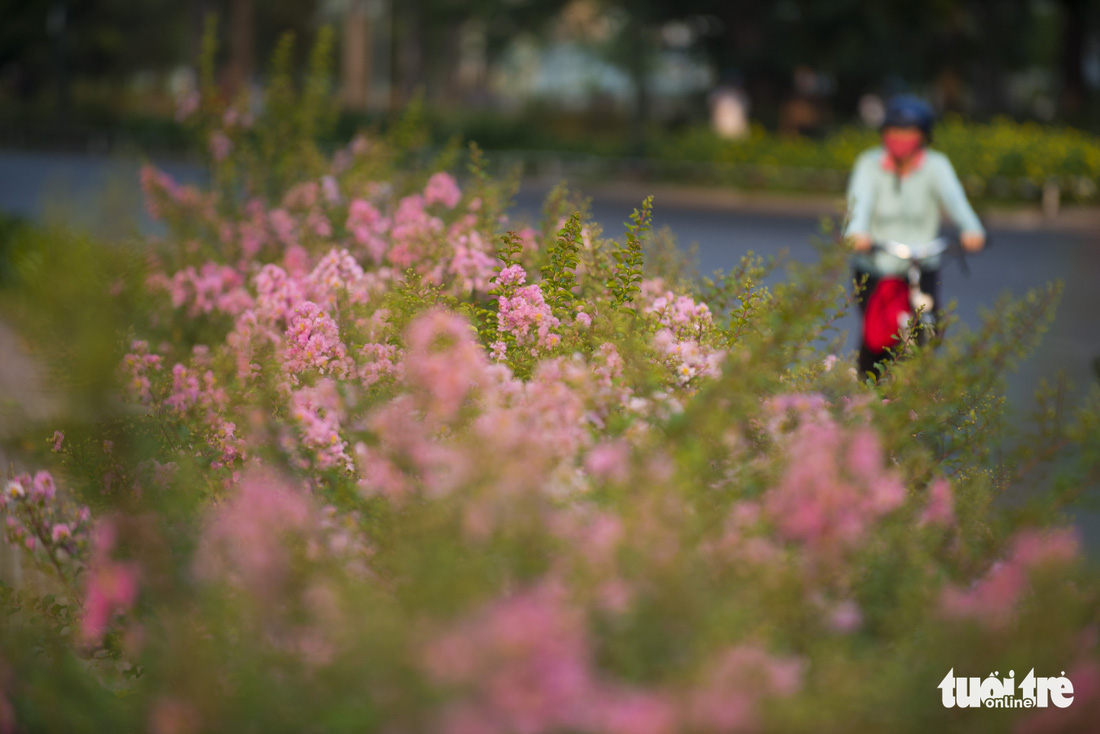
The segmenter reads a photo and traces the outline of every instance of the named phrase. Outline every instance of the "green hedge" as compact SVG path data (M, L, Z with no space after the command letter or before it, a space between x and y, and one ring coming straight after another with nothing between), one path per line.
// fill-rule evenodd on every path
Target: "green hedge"
M1000 118L990 123L975 123L952 117L937 125L934 146L950 157L971 196L999 198L1038 198L1047 182L1057 183L1064 199L1080 202L1096 201L1100 176L1100 137L1070 128L1047 127ZM793 189L836 189L861 151L878 143L874 130L849 126L838 129L819 142L805 138L786 138L755 128L749 138L733 142L720 139L708 130L699 129L652 142L649 156L670 168L689 162L703 164L714 181Z

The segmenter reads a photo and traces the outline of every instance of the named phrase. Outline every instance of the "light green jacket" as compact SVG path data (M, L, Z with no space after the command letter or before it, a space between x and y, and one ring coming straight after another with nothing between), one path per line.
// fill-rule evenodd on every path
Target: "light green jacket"
M868 234L874 243L890 240L912 245L926 244L937 236L943 214L947 215L963 233L984 233L984 229L968 201L962 186L948 158L938 151L926 149L918 166L901 177L896 174L883 148L879 147L864 152L856 161L848 188L849 221L845 231L847 235ZM907 271L906 262L883 252L857 253L852 259L854 266L875 275L901 275ZM937 257L926 262L927 268L938 268L941 260Z

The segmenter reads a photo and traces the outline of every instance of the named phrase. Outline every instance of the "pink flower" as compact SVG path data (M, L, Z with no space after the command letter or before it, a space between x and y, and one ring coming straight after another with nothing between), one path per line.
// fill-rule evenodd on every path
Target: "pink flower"
M265 320L275 321L280 319L289 321L294 311L306 298L301 284L295 279L290 277L285 270L274 264L267 264L262 267L253 280L253 285L257 293L255 308L258 316Z
M192 116L199 108L201 101L200 93L196 90L191 90L179 96L176 101L176 107L175 118L177 122L183 122Z
M53 543L55 544L64 539L72 537L72 533L70 527L66 524L60 523L54 525L51 531L51 538Z
M422 654L422 664L435 683L468 691L462 699L442 712L440 730L447 733L479 730L497 734L519 732L536 733L587 729L597 688L582 616L566 600L561 588L553 584L544 584L494 602L429 641Z
M131 346L131 352L123 357L123 366L127 379L126 386L130 395L142 404L148 405L152 403L152 384L148 373L161 370L161 355L149 354L147 342L140 340L134 340Z
M136 602L140 575L139 567L135 562L114 560L113 556L116 544L117 530L112 519L104 519L97 525L92 538L92 555L85 581L84 617L81 621L81 635L86 644L97 644L105 633L113 617L130 611Z
M498 328L503 332L512 334L520 345L538 345L545 348L553 345L559 337L550 330L559 326L559 321L553 314L551 307L547 304L539 286L535 284L519 288L512 297L500 296L498 300Z
M306 279L310 289L311 300L332 307L342 293L350 294L353 300L366 300L363 285L365 275L363 269L347 250L339 249L331 249L316 265Z
M390 221L382 216L380 212L366 200L360 199L353 199L350 205L348 217L345 224L346 228L358 244L364 247L367 253L376 263L381 263L388 248L388 243L385 236L390 227Z
M324 175L321 180L322 190L326 201L330 204L335 205L340 203L341 199L339 185L335 177L331 175Z
M424 199L428 206L439 202L449 209L455 207L461 198L461 193L454 179L448 174L444 172L438 172L431 176L425 188Z
M313 508L303 490L268 472L247 472L241 480L234 496L213 510L202 531L194 565L196 575L204 581L224 581L241 588L259 599L276 600L283 598L292 570L292 554L296 541L303 542L319 527Z
M336 384L331 380L323 379L313 388L306 387L294 392L291 397L291 414L300 427L303 445L309 450L314 466L322 470L338 467L351 471L355 468L347 451L347 444L340 435L341 427L339 420L343 411Z
M526 281L527 273L521 265L515 264L502 269L497 278L499 283L503 286L516 286L523 285Z
M758 703L764 697L789 697L798 692L801 687L804 665L802 659L773 656L757 643L746 643L719 654L707 669L704 679L689 696L687 710L691 729L700 731L731 732L756 731L759 727Z
M168 285L174 307L178 308L187 304L189 316L211 313L214 309L234 316L252 305L252 299L243 288L243 277L233 268L208 261L197 271L190 266L176 273L171 279Z
M984 576L978 579L965 589L952 585L945 587L941 593L940 602L941 611L948 617L979 620L986 624L1007 625L1015 614L1016 606L1027 590L1029 574L1050 566L1063 566L1076 561L1079 552L1077 538L1073 529L1039 530L1027 529L1019 532L1012 540L1007 558L994 564Z
M308 301L296 307L290 319L285 337L286 341L286 351L284 357L284 368L291 374L297 374L313 368L323 374L346 375L349 367L345 346L340 340L336 322L316 304Z
M1011 559L1027 569L1034 569L1051 564L1064 565L1071 563L1079 557L1080 545L1076 530L1071 527L1045 530L1027 529L1018 532L1013 540Z
M672 734L680 730L677 708L671 697L659 693L626 690L613 692L605 695L594 707L594 729L605 734Z
M485 382L488 363L469 322L455 314L438 309L434 309L417 317L410 326L406 335L407 351L404 363L405 381L422 397L427 414L439 420L450 421L457 417L459 410L477 387Z
M221 408L226 402L226 391L216 386L213 370L207 370L201 374L194 370L177 363L172 369L173 381L171 392L163 403L178 413L184 413L193 407L199 406L211 411Z
M814 422L799 426L791 436L786 448L789 462L780 483L765 495L764 506L783 537L802 543L817 556L826 560L835 559L835 554L860 543L874 523L903 504L906 495L905 489L897 475L883 468L885 458L876 436L867 429L858 430L848 436L829 420L823 423ZM837 457L844 457L846 466L838 465Z
M297 279L302 277L308 272L309 268L310 257L308 251L299 244L294 244L287 247L283 259L283 265L287 272L293 277Z
M35 474L31 491L31 497L44 502L52 500L56 492L56 486L52 476L48 471L40 471Z
M284 207L293 210L308 210L313 208L317 204L319 193L319 186L317 182L313 181L305 181L293 185L285 194L282 202Z
M52 451L55 453L60 453L62 449L62 444L65 437L63 432L59 431L55 431L52 438L53 444Z
M922 526L930 525L949 526L954 520L953 497L950 486L946 479L940 478L930 484L928 492L928 501L921 514L919 522Z
M297 225L293 217L284 209L275 209L270 212L269 217L270 224L277 238L287 247L297 244Z
M622 440L600 443L591 450L585 460L585 467L590 474L599 479L607 481L622 482L626 480L628 474L630 454L628 445Z
M493 272L498 260L487 252L477 232L457 236L454 242L454 254L448 266L448 271L456 277L455 285L460 293L469 293L475 291L486 292L489 288L489 282L493 276Z
M229 155L233 148L233 144L229 137L221 130L216 130L210 134L209 146L211 155L214 161L219 163L225 160Z
M828 613L828 627L832 630L839 633L850 633L856 631L862 626L863 618L859 605L851 600L844 600L833 606Z
M394 214L391 234L393 245L387 254L388 261L397 268L409 268L423 259L429 252L443 228L443 221L425 212L423 198L417 194L401 198Z

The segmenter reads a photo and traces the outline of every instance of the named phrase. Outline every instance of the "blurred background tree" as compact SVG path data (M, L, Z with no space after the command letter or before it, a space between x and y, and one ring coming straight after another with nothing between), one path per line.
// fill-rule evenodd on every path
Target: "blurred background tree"
M807 132L856 118L860 97L908 90L929 95L941 109L981 118L1002 114L1100 129L1100 4L1090 0L895 0L787 0L747 2L716 0L239 0L80 0L0 0L0 120L23 114L72 121L97 113L165 115L166 97L177 95L197 57L204 16L217 13L222 31L218 80L228 94L257 83L281 33L293 31L301 64L319 26L330 23L338 29L342 99L350 112L385 116L401 110L419 92L431 110L492 115L533 108L557 114L564 110L619 120L637 141L651 128L706 120L707 94L724 79L737 78L751 101L753 119L767 127Z

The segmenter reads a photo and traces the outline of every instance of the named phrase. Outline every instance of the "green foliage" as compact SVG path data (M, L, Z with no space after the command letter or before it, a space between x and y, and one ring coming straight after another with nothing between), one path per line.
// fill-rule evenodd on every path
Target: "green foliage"
M567 220L558 232L556 239L549 249L547 256L547 263L542 269L545 298L559 314L568 315L572 313L575 300L573 290L577 284L576 269L580 261L578 255L580 250L581 226L580 214L575 212Z
M614 307L626 306L633 313L634 309L625 305L633 301L634 294L641 292L639 286L642 280L644 259L643 252L643 241L651 226L652 204L652 195L643 201L641 212L635 208L627 228L625 248L612 251L616 263L615 271L607 285Z

